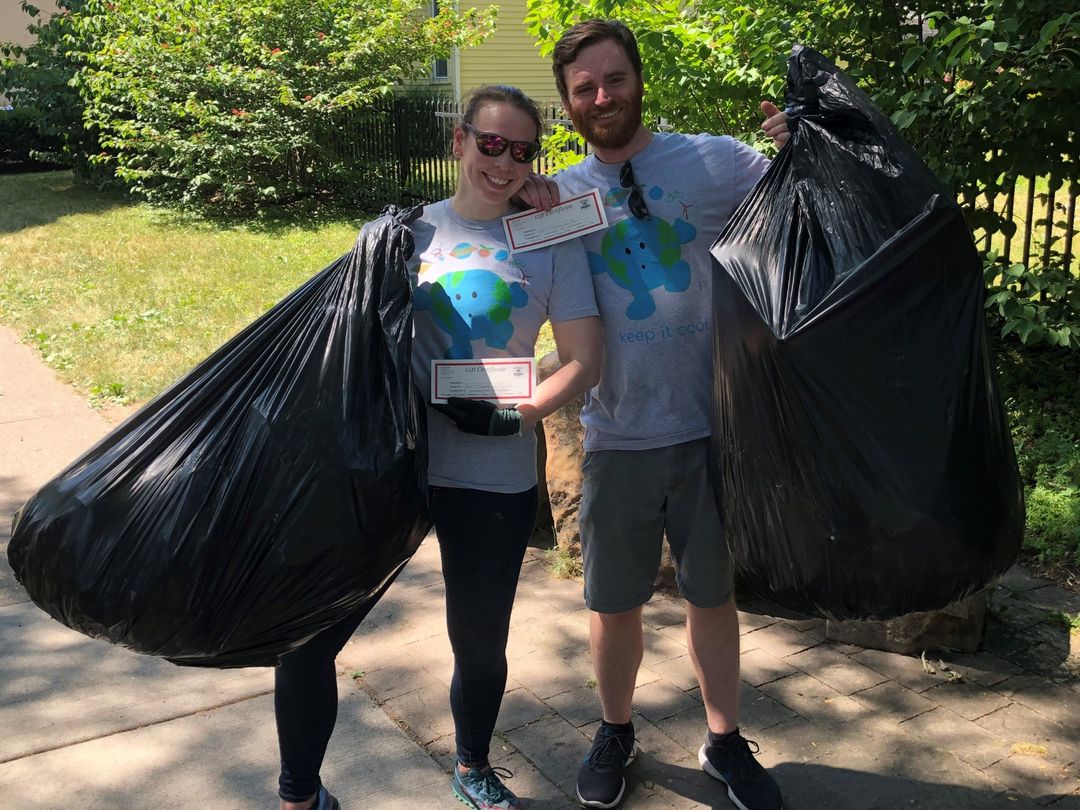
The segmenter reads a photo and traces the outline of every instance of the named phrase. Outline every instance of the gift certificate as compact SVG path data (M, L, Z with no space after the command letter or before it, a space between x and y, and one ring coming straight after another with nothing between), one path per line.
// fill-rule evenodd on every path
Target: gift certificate
M607 228L608 224L605 209L598 189L594 188L584 193L562 201L547 211L537 209L509 215L502 219L508 245L512 254L544 247Z
M444 404L452 397L489 401L493 403L518 403L531 399L535 386L535 358L498 358L475 360L450 360L432 359L431 364L431 403Z

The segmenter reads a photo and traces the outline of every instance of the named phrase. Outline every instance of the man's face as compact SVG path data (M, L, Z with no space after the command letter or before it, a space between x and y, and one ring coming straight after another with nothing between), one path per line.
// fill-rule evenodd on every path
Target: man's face
M618 149L627 145L641 126L641 113L643 85L630 60L620 44L614 40L606 39L582 48L575 61L563 67L568 96L562 100L577 131L593 146L608 149Z

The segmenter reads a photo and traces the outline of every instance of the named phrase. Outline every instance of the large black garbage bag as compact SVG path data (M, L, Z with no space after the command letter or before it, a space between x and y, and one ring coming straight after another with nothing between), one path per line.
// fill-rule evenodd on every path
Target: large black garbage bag
M412 299L405 261L414 249L404 214L388 209L389 214L365 226L351 251L303 285L101 441L38 492L16 516L8 554L13 570L34 601L57 620L83 633L182 664L221 667L275 664L277 657L353 611L371 607L414 552L429 529L423 408L413 388L410 368Z
M796 48L789 62L788 100L794 135L714 244L714 482L728 542L744 582L787 608L842 619L884 618L942 607L986 586L1010 567L1021 543L1024 521L1022 488L985 334L981 262L959 208L881 112L829 61L810 49Z

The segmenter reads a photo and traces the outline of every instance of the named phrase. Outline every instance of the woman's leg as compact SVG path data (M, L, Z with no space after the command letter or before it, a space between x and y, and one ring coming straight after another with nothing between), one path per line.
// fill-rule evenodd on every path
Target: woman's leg
M321 764L336 721L337 705L337 687L334 660L370 608L366 604L362 609L324 630L297 649L282 656L275 670L275 710L281 762L279 781L279 796L284 802L303 803L315 795L319 789Z
M507 669L505 652L514 597L524 553L535 524L537 489L511 494L441 487L434 491L434 517L441 553L445 586L448 632L456 661L450 689L451 710L454 717L458 758L463 764L481 768L487 765L489 748L506 683Z

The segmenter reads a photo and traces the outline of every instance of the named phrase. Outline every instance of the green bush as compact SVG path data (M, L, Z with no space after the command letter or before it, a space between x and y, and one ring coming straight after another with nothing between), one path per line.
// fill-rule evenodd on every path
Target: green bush
M82 177L104 180L89 164L89 158L100 150L96 138L83 124L83 100L72 82L84 63L80 54L95 47L89 31L81 31L75 22L86 4L83 0L56 0L57 11L46 15L37 7L23 0L20 5L27 16L26 27L36 40L29 45L0 42L0 91L9 98L18 114L31 122L36 138L25 133L23 144L29 143L30 157L37 162L70 166Z
M688 6L683 0L529 0L529 30L549 53L559 34L578 19L610 16L624 20L636 33L641 46L647 91L644 109L647 118L666 117L677 130L728 133L753 143L759 138L757 100L782 96L786 56L795 42L812 46L837 62L873 98L951 191L964 201L970 224L981 237L1016 233L1016 222L989 208L981 194L1004 189L1018 177L1047 178L1049 189L1080 190L1080 162L1076 159L1080 117L1080 15L1075 0L979 0L974 3L943 3L939 0L914 0L900 4L762 0L749 6L724 0L700 0ZM1080 313L1074 268L1064 268L1060 235L1049 247L1052 257L1045 267L1037 254L1021 274L998 264L992 278L1005 274L987 305L1006 317L1003 329L1028 345L1050 344L1080 347ZM1059 205L1030 224L1037 229L1066 210Z
M370 188L385 181L379 168L372 172L350 156L348 125L354 112L382 97L436 57L448 57L454 48L478 41L491 31L493 13L445 11L432 20L417 13L421 0L279 0L180 0L168 4L151 0L88 0L77 21L81 42L95 42L75 80L86 106L85 121L100 137L101 147L93 162L114 168L117 176L150 201L240 212L316 197L345 196L344 190Z
M987 258L985 273L987 288L987 308L998 317L993 320L1000 323L1001 336L1014 334L1025 344L1047 343L1051 346L1080 348L1080 277L1066 269L1060 255L1054 254L1058 263L1034 270L1019 262L1003 267L997 260L996 254L991 253Z
M1000 382L1024 484L1027 506L1026 548L1046 562L1080 564L1080 367L1080 353L1059 347L1022 348L1013 343L998 342L996 348L1000 372Z
M0 108L0 171L21 170L28 168L48 168L57 166L40 159L46 155L56 155L61 145L54 139L49 139L42 135L37 125L35 112L29 108Z

